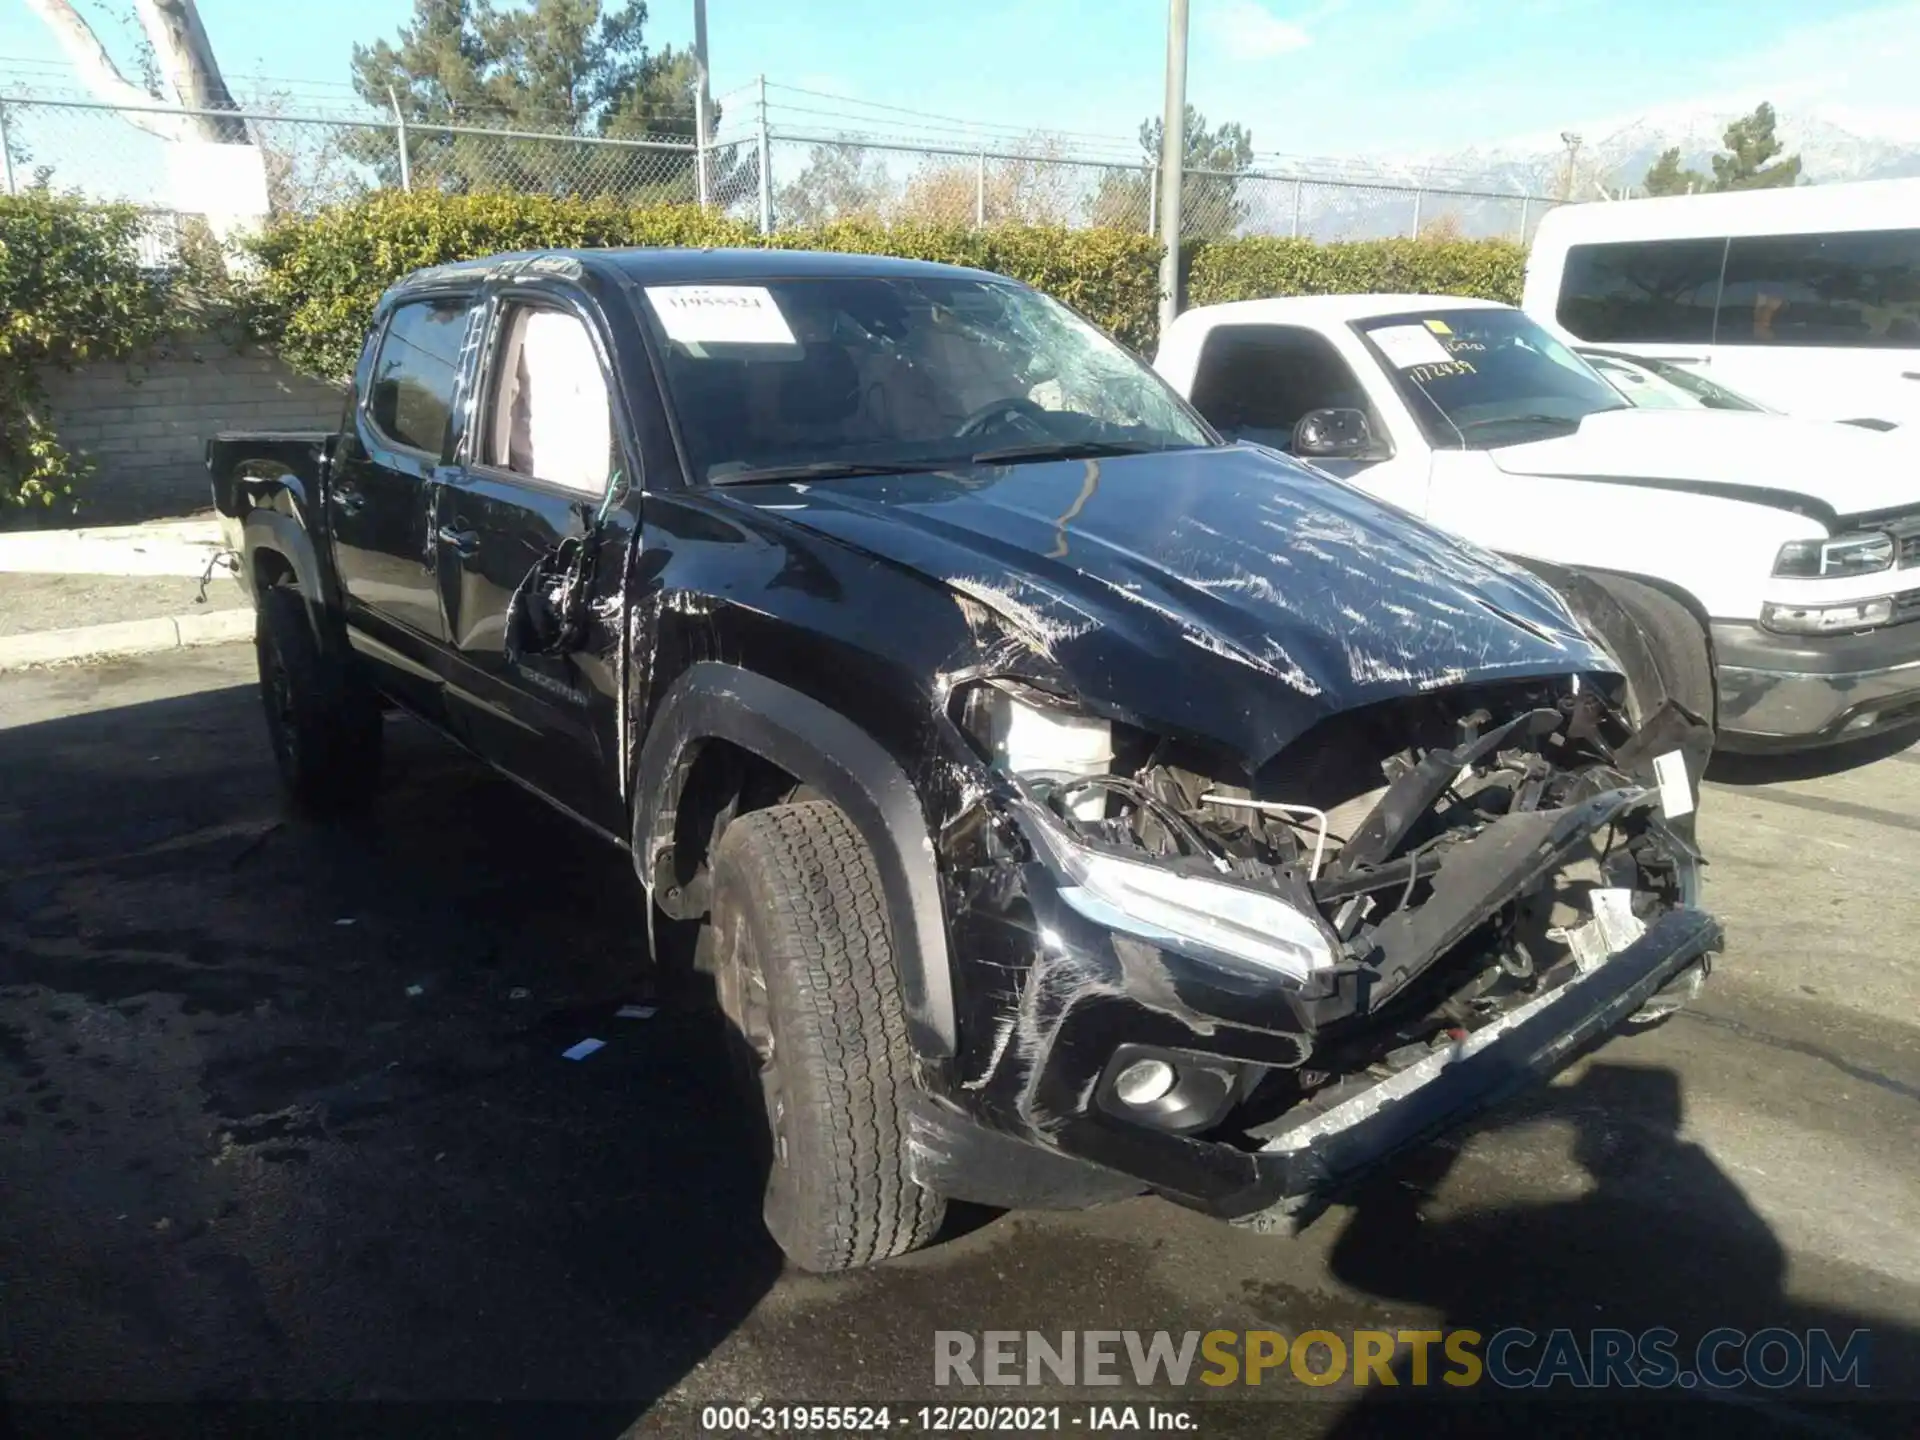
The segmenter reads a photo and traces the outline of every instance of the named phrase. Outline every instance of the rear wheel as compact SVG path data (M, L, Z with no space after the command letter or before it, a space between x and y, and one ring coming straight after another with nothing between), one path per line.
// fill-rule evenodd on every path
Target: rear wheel
M768 1147L764 1216L769 1231L795 1265L816 1272L846 1270L897 1255L929 1242L940 1225L945 1201L913 1183L906 1166L907 1105L915 1081L899 981L878 873L871 851L844 813L825 802L803 802L752 812L728 825L717 848L713 869L712 950L716 987L754 1097L766 1112Z
M256 618L256 651L269 736L283 784L296 807L315 815L337 815L365 805L378 786L383 734L377 698L340 655L327 654L314 632L305 600L296 589L276 586L261 595Z

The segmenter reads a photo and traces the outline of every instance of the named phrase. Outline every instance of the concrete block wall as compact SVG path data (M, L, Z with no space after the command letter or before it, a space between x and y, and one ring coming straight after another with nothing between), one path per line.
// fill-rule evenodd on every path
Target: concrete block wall
M80 519L93 523L120 523L200 511L210 504L204 457L205 439L223 430L330 430L338 424L342 400L341 388L297 373L268 352L211 339L170 343L164 350L135 361L104 361L69 372L50 370L43 375L55 428L65 446L90 455L96 471L82 493Z

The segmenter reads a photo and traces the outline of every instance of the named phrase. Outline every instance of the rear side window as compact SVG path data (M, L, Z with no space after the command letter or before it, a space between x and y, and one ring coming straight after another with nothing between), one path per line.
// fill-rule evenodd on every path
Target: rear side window
M1580 339L1597 343L1622 341L1708 343L1713 339L1716 302L1727 241L1715 238L1577 245L1568 249L1556 315L1561 325Z
M370 412L375 427L391 442L437 456L443 452L462 345L471 305L469 298L439 298L402 303L392 312L377 355L370 395Z
M1729 246L1717 337L1720 344L1868 348L1920 348L1920 230L1891 230L1821 235L1733 238Z
M1354 371L1323 334L1303 327L1274 325L1221 326L1206 336L1192 388L1191 403L1224 435L1285 450L1290 447L1294 426L1308 411L1325 408L1357 409L1365 412L1377 436L1381 426Z

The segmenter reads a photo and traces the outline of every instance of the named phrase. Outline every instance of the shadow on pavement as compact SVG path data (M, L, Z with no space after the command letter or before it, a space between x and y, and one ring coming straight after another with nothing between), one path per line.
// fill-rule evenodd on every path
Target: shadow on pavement
M566 1402L596 1406L548 1433L614 1435L701 1361L773 1285L781 1260L760 1226L753 1122L731 1097L719 1023L678 1009L618 1019L641 985L645 911L626 858L405 721L388 724L393 779L369 825L351 834L283 817L252 688L234 687L0 731L0 1152L6 1156L0 1194L0 1378L22 1435L48 1402L307 1400ZM589 1036L606 1046L578 1062L561 1053Z
M1814 779L1850 771L1900 755L1920 745L1920 728L1903 728L1860 740L1841 743L1806 751L1777 754L1741 754L1716 750L1705 779L1719 783L1743 786ZM1920 761L1920 754L1908 758Z
M1403 1354L1394 1368L1400 1390L1370 1387L1329 1433L1342 1436L1400 1430L1417 1415L1421 1433L1697 1433L1706 1428L1741 1434L1911 1435L1920 1403L1920 1334L1869 1315L1805 1303L1789 1293L1787 1253L1735 1183L1703 1149L1681 1138L1682 1102L1679 1078L1667 1070L1594 1062L1576 1084L1534 1093L1510 1106L1499 1125L1558 1119L1575 1127L1574 1158L1592 1179L1592 1189L1575 1200L1428 1213L1461 1152L1450 1145L1429 1146L1367 1186L1329 1258L1336 1278L1383 1299L1432 1307L1449 1327L1470 1327L1489 1343L1496 1331L1520 1326L1537 1337L1506 1352L1515 1370L1566 1377L1538 1390L1500 1388L1490 1374L1471 1389L1410 1388L1411 1360ZM1673 1383L1662 1389L1584 1388L1578 1381L1594 1378L1592 1331L1604 1329L1639 1338L1661 1326L1670 1331L1676 1373L1694 1371L1700 1338L1723 1326L1751 1335L1778 1326L1804 1342L1809 1331L1824 1330L1839 1350L1861 1329L1869 1331L1863 1372L1873 1388L1746 1385L1709 1395L1707 1386ZM1774 1347L1758 1365L1784 1369L1788 1352ZM1714 1356L1723 1366L1743 1363L1737 1344ZM1571 1348L1549 1344L1555 1329L1574 1332ZM1451 1367L1434 1346L1432 1376ZM1863 1297L1873 1277L1861 1274Z

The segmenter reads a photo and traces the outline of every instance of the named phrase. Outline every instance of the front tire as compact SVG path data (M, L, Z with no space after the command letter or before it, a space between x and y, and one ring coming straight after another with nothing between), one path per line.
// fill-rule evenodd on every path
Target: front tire
M1653 687L1637 683L1630 670L1629 697L1632 721L1639 726L1657 708L1662 699L1670 698L1712 727L1716 721L1716 689L1708 637L1697 617L1677 600L1657 588L1635 580L1610 575L1596 578L1639 628L1664 694L1642 693Z
M713 863L712 956L719 998L767 1116L768 1147L764 1217L769 1232L796 1266L819 1273L855 1268L907 1252L932 1240L944 1214L944 1200L916 1185L908 1175L906 1141L913 1063L882 889L872 851L843 812L827 802L803 802L753 812L731 823L720 840Z
M291 587L274 587L261 595L256 618L256 651L268 732L283 785L296 808L315 816L335 816L363 807L377 790L382 750L382 725L377 698L342 657L324 652L311 625L305 598Z

